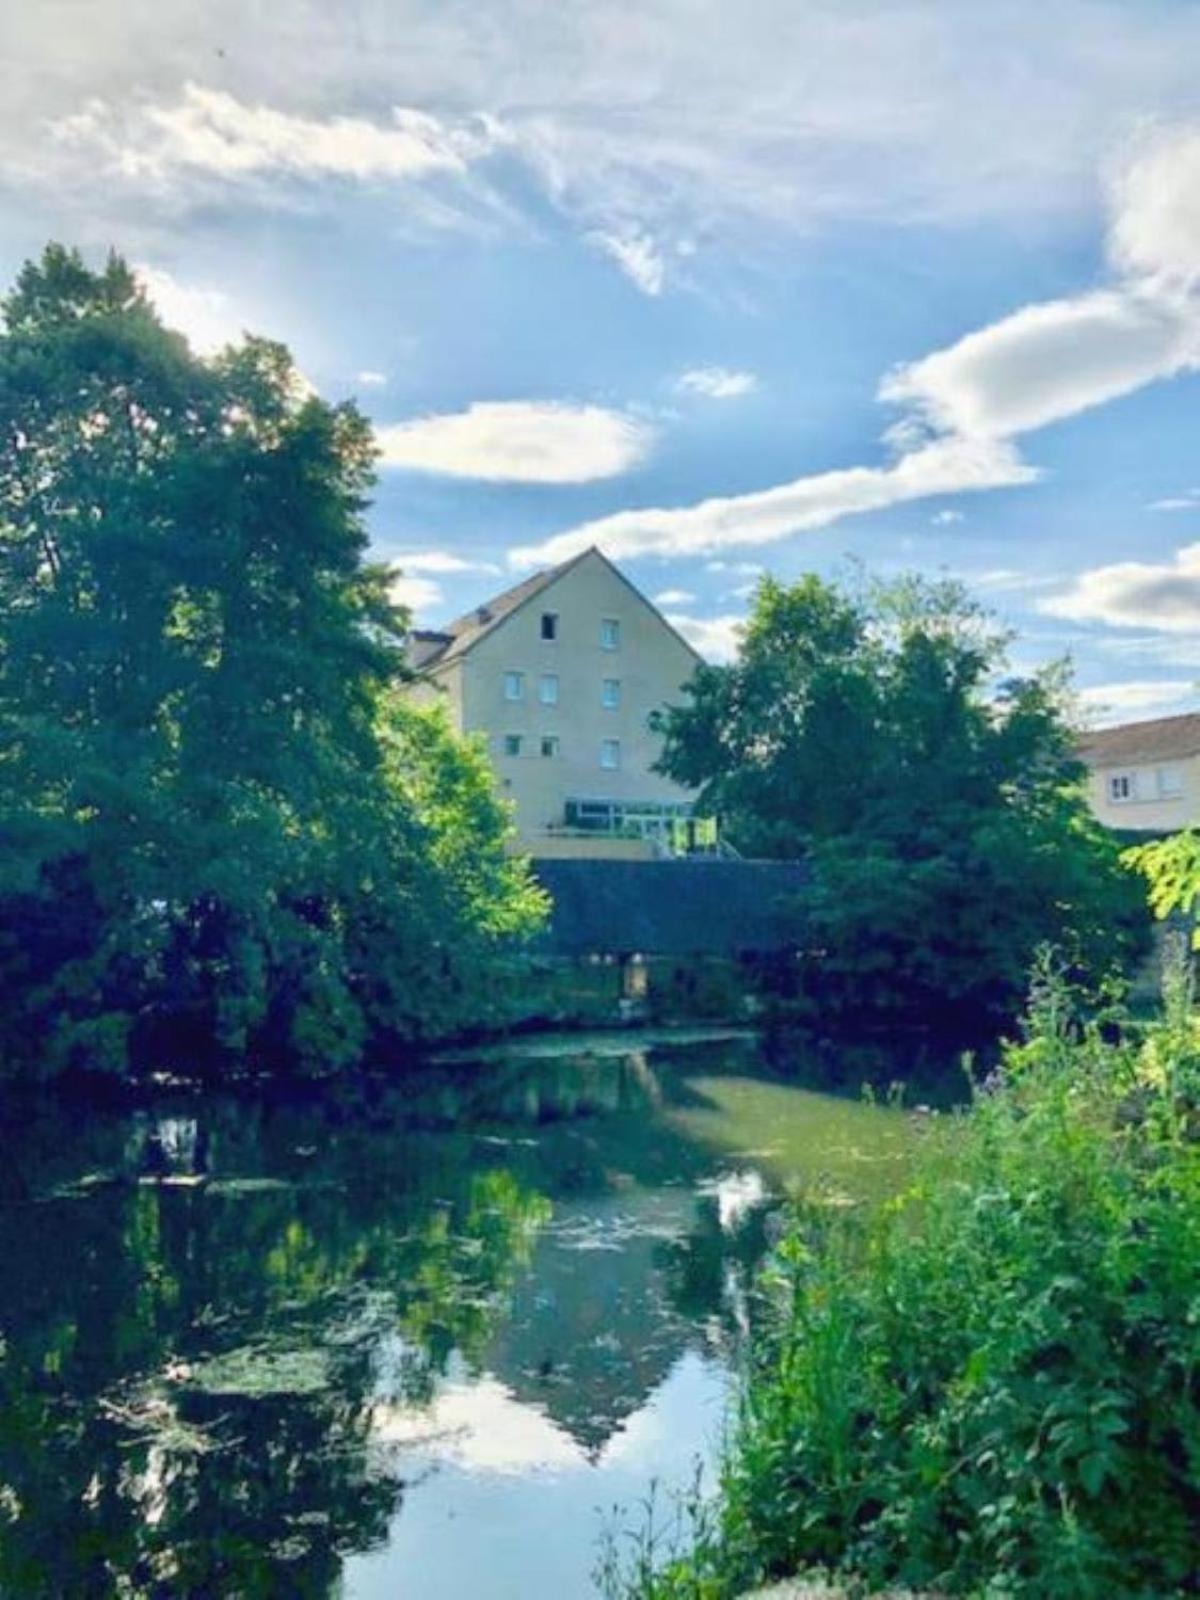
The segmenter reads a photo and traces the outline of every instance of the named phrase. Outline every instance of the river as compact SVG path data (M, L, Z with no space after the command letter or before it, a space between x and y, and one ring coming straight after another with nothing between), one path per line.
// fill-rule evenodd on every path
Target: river
M713 1457L750 1304L749 1289L789 1183L824 1184L835 1198L872 1199L895 1189L921 1119L863 1099L845 1068L838 1094L802 1087L804 1062L767 1060L752 1038L616 1036L526 1042L386 1081L361 1077L302 1093L217 1095L165 1089L136 1106L108 1107L51 1097L5 1111L0 1203L0 1595L19 1597L340 1597L344 1600L578 1600L590 1595L606 1528L637 1525L653 1483L661 1512Z

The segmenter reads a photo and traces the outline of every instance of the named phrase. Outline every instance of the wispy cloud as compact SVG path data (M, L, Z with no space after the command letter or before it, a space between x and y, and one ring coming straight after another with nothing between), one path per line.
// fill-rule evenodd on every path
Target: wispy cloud
M754 373L748 371L734 370L718 366L706 366L688 370L681 374L675 386L679 391L714 399L728 399L740 397L752 392L757 386L758 381Z
M1200 489L1190 489L1182 494L1163 498L1150 503L1148 509L1158 512L1174 512L1194 509L1200 506Z
M1038 609L1048 615L1127 628L1140 628L1165 633L1187 633L1200 631L1200 542L1181 547L1169 563L1122 562L1094 568L1079 574L1068 588L1039 602Z
M127 178L162 181L188 171L231 182L264 177L331 178L361 181L418 179L437 173L460 173L497 145L497 126L483 119L456 123L410 108L396 107L384 122L348 115L316 118L290 113L266 104L248 104L227 93L188 81L177 100L154 103L92 101L84 110L51 122L49 135L60 144L89 147L115 172Z
M1200 231L1165 233L1131 222L1147 186L1159 185L1184 212L1195 205L1187 186L1193 176L1190 156L1173 164L1164 153L1174 148L1169 140L1129 161L1111 184L1110 255L1121 276L1112 286L1026 307L882 377L878 398L902 410L884 437L898 458L888 466L859 466L811 475L762 491L709 499L690 506L621 511L509 553L517 567L564 558L595 542L615 556L680 555L778 541L795 533L825 528L843 518L921 498L1029 484L1041 473L1022 457L1015 442L1024 435L1200 365L1200 294L1190 293L1192 279L1200 280ZM1200 132L1188 127L1174 134L1181 149L1200 148ZM1193 277L1186 274L1188 239L1195 252ZM1152 213L1157 217L1163 198L1156 194Z
M656 605L663 607L686 605L695 602L697 597L693 592L681 589L673 588L662 591L654 596L653 600Z
M1079 691L1079 701L1092 714L1089 720L1098 725L1121 720L1131 713L1166 710L1179 707L1197 698L1198 690L1194 680L1174 679L1170 680L1127 680L1090 686Z
M422 417L411 421L380 426L375 429L384 467L495 481L552 484L581 483L616 476L643 461L657 437L651 424L624 413L592 405L574 405L561 402L502 401L473 403L463 412Z
M934 526L948 526L964 521L964 514L961 510L947 508L935 512L930 520Z
M933 441L885 467L852 467L804 477L764 491L710 499L688 507L623 511L590 521L535 545L512 549L508 559L517 568L564 560L593 544L601 545L611 557L628 558L644 555L687 556L740 546L758 546L779 542L796 533L824 528L847 516L946 493L961 493L1031 483L1039 475L1004 441L947 438Z
M386 386L388 381L387 374L376 370L364 369L355 374L355 382L363 387L374 388Z
M134 268L148 296L164 323L184 335L199 354L210 355L241 338L244 328L230 297L224 290L209 286L185 284L165 269L141 263Z
M442 589L436 581L426 577L403 574L392 579L391 594L395 602L406 607L413 613L419 613L439 605L443 599Z
M610 232L596 231L589 235L592 242L615 262L622 272L642 293L652 297L661 296L667 280L667 268L663 252L649 234L637 231Z
M422 574L453 575L471 572L497 575L501 570L496 564L464 557L452 552L439 550L419 551L400 551L393 554L392 558L405 574Z
M666 612L666 619L705 658L714 662L727 662L736 656L745 619L744 615L724 615L708 618L698 618L685 614Z

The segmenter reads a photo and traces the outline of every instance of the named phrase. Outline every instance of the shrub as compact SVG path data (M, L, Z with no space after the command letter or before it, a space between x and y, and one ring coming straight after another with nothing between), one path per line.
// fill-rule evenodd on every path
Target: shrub
M1154 1028L1111 1042L1111 1027L1079 1027L1051 987L1037 994L1026 1041L1008 1050L1001 1073L976 1092L972 1109L931 1136L913 1186L883 1209L849 1218L812 1203L799 1213L762 1284L767 1314L723 1471L719 1503L699 1524L693 1553L641 1578L637 1588L648 1598L734 1596L761 1579L816 1567L854 1576L867 1591L895 1582L949 1593L1024 1596L1162 1596L1200 1587L1200 1029L1182 1002Z

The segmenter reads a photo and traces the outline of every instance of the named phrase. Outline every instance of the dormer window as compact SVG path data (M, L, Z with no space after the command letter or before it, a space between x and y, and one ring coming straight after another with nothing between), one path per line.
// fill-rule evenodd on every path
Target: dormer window
M540 636L543 641L556 641L558 637L558 615L554 613L542 613L540 621Z

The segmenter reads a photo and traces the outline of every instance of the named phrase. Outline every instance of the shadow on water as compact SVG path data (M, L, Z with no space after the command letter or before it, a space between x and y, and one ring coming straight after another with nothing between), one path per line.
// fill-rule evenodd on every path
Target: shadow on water
M4 1107L0 1239L0 1594L18 1596L428 1596L587 1595L600 1507L641 1497L654 1477L684 1481L718 1434L727 1376L751 1314L750 1284L787 1182L820 1179L864 1197L895 1188L913 1138L913 1119L886 1106L799 1088L747 1038L659 1042L572 1039L414 1071L401 1083L359 1078L298 1094L200 1098L178 1092L123 1110L54 1099Z

